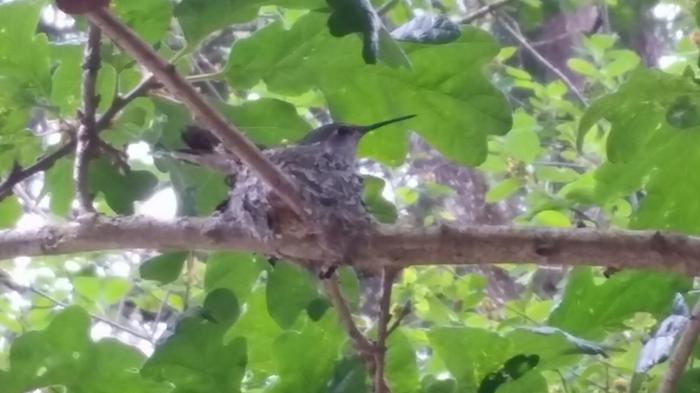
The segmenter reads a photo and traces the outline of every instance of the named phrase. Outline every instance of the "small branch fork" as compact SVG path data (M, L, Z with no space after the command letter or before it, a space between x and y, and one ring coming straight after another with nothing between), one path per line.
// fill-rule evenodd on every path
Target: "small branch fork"
M98 146L96 122L96 110L100 99L96 94L96 83L101 61L100 56L100 47L101 33L100 29L91 24L88 28L88 40L84 52L82 84L82 106L79 116L81 123L77 133L76 144L76 150L73 175L76 189L76 195L80 209L83 213L94 212L93 202L88 189L87 178L88 165Z
M21 182L36 174L49 169L60 159L68 155L76 149L76 140L72 139L56 150L41 157L33 164L26 168L22 168L18 165L15 165L6 179L0 182L0 201L11 195L15 186ZM108 128L113 120L125 106L137 98L143 96L151 89L156 86L155 80L152 76L145 79L132 90L124 96L116 96L106 111L96 120L95 129L98 133Z
M348 334L356 351L363 362L372 379L375 393L390 393L389 389L384 378L386 346L386 339L397 327L401 317L397 318L395 324L389 327L389 323L391 319L391 296L392 286L399 270L391 268L384 268L382 274L382 293L380 303L380 312L377 325L377 341L373 343L361 332L353 320L351 312L342 294L335 276L323 280L327 294L337 313L341 324Z

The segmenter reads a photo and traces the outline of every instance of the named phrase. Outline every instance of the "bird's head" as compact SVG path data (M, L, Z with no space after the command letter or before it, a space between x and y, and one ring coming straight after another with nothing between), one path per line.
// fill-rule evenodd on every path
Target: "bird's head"
M415 115L408 115L383 121L369 125L361 126L344 123L333 123L322 126L312 131L297 143L303 145L308 145L318 143L323 143L329 150L341 153L346 152L354 155L359 140L370 131L375 130L386 125L405 120L415 117Z

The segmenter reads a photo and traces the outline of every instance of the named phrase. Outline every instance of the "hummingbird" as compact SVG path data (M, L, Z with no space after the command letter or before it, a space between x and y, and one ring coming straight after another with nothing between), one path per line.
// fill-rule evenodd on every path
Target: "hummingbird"
M313 236L336 252L341 263L347 263L351 256L354 244L370 232L375 224L362 199L362 178L358 173L356 153L359 140L369 132L391 124L412 118L416 115L407 115L364 126L338 122L324 125L311 131L296 143L288 146L264 149L263 154L283 172L298 184L302 197L312 209L313 226L303 222L263 180L250 168L242 163L231 153L225 150L211 132L192 125L183 131L182 138L188 149L180 151L176 158L217 169L228 175L229 198L216 209L225 217L235 221L257 238L266 239L281 236L301 239Z

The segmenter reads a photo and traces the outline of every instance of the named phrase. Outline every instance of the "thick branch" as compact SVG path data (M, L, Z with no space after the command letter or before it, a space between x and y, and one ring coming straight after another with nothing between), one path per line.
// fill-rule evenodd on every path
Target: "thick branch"
M84 212L95 212L87 185L87 172L90 159L97 146L96 111L99 99L96 95L96 84L100 63L100 49L101 31L91 24L88 28L88 40L85 47L84 54L82 82L82 106L80 116L81 125L78 129L76 141L76 151L73 176L76 190L76 195L80 208Z
M545 265L585 265L614 266L620 268L644 268L700 275L700 237L696 237L648 231L610 231L587 229L518 228L497 226L480 226L461 230L446 228L431 230L409 231L383 229L369 236L365 243L357 245L356 267L376 272L385 267L399 268L413 265L436 264L467 264L534 263ZM318 246L318 239L310 238L305 240L282 238L264 241L250 237L247 230L219 218L182 218L169 221L136 216L119 218L102 217L28 230L0 230L0 259L22 256L50 255L105 250L134 249L189 250L193 249L210 250L234 249L275 255L282 254L290 259L322 264L330 257Z
M700 334L700 298L696 303L691 313L691 317L680 338L677 344L675 351L669 359L667 370L658 389L658 393L674 393L678 381L682 374L695 345L696 340Z
M87 18L96 25L118 45L152 72L165 87L180 98L183 102L192 112L197 120L214 133L221 141L224 146L239 157L259 174L295 212L301 216L306 217L301 198L295 184L264 156L255 145L242 135L241 131L229 124L183 77L178 74L173 66L163 59L127 27L116 19L107 9L102 8L86 13Z

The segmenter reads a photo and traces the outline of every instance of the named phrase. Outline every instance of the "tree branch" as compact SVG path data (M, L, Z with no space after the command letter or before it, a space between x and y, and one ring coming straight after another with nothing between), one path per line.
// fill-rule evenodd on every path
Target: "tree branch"
M614 266L620 268L640 268L700 275L700 237L650 231L641 231L581 229L524 228L497 226L476 226L463 229L442 228L410 231L383 228L368 236L367 241L357 245L357 258L352 262L355 267L370 272L379 272L384 266L396 269L413 265L464 264L533 263L544 265L581 265ZM220 217L164 220L138 216L124 217L101 217L79 220L64 224L25 230L0 230L0 260L21 256L51 255L105 250L134 249L184 250L239 250L274 255L283 255L288 259L312 266L322 266L329 256L328 251L318 247L318 239L311 236L304 239L277 238L265 241L251 237L249 230Z
M257 172L266 183L301 217L307 217L303 202L295 184L264 156L256 146L242 135L241 131L231 125L208 103L204 97L176 72L175 67L163 59L127 27L116 18L105 8L100 8L86 13L88 20L95 24L119 46L152 72L161 83L181 100L192 112L197 120L214 133L221 141L223 145Z
M327 294L338 315L338 318L351 339L356 350L361 355L373 355L375 347L357 327L352 318L352 314L342 294L336 277L334 276L327 279L322 280Z
M375 356L374 393L388 393L389 391L384 378L384 372L386 349L386 340L388 333L388 327L391 317L390 309L391 307L391 295L393 283L398 272L391 268L385 268L382 272L382 293L380 301L380 311L378 321L378 329Z
M50 169L60 158L61 158L73 151L75 147L75 141L72 141L65 144L58 149L40 158L32 165L26 168L22 169L19 165L15 165L5 180L0 183L0 201L12 194L14 186L37 173Z
M389 327L386 334L388 338L400 325L403 320L410 314L411 310L411 308L410 303L406 302L395 319Z
M464 24L469 24L475 20L480 18L507 4L512 2L516 0L499 0L492 3L486 5L471 13L458 22Z
M78 203L82 212L95 212L88 188L87 179L88 164L97 147L96 110L99 99L95 92L96 83L101 61L100 56L100 49L101 31L91 23L88 27L88 39L84 51L84 60L82 66L83 71L82 78L82 108L79 116L81 124L77 131L75 159L73 175Z
M699 298L692 310L688 323L683 332L678 342L675 350L669 359L668 367L659 386L658 393L673 393L679 379L683 372L697 340L698 335L700 335L700 300Z

